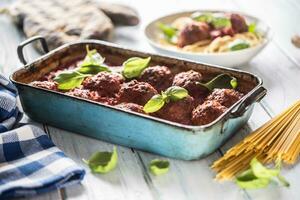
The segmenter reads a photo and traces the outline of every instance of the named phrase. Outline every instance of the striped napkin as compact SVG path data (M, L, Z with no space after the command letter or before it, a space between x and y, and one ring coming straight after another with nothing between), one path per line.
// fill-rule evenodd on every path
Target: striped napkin
M14 197L23 197L35 195L68 186L72 184L79 183L84 177L85 171L65 155L62 151L58 149L44 132L44 131L34 126L26 125L19 128L8 131L10 129L19 121L22 115L18 110L16 101L17 91L15 87L4 77L0 75L0 199L6 199Z

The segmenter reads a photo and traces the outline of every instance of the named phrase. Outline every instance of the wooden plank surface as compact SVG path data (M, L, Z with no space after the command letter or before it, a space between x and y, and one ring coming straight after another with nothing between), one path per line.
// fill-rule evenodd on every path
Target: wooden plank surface
M250 191L239 190L232 182L217 183L214 179L214 174L209 168L212 162L221 156L226 150L234 145L250 132L258 127L299 98L299 90L300 60L299 51L290 44L290 36L296 32L300 32L299 27L295 25L300 14L299 2L295 0L281 1L260 1L256 0L252 1L212 0L213 1L197 0L184 1L184 0L161 1L155 6L153 1L113 0L137 8L140 14L142 21L141 25L136 27L118 27L115 34L115 42L132 48L154 52L147 43L143 34L143 29L148 22L162 15L182 10L211 8L218 9L242 10L251 13L260 17L270 24L275 33L274 41L260 54L243 69L257 74L263 78L265 85L269 92L263 102L255 107L254 112L248 124L218 151L204 159L190 162L170 159L171 166L168 174L156 177L150 174L148 170L148 164L154 158L161 158L159 156L128 148L118 146L119 164L116 170L106 175L93 175L83 163L81 158L86 158L96 150L111 150L114 145L75 134L48 126L44 126L57 146L80 165L86 168L87 174L82 184L31 199L74 199L78 200L91 199L202 199L300 199L300 195L297 190L300 186L300 166L287 167L283 170L283 174L291 183L291 188L272 187L264 190ZM16 53L16 47L23 38L23 34L14 27L8 17L0 16L0 62L1 72L7 75L20 66ZM36 57L36 53L30 49L26 51L28 58Z

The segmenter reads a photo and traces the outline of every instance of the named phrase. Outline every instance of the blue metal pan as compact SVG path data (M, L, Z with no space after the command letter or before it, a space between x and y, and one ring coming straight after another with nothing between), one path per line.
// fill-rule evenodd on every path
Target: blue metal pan
M185 60L135 51L120 47L114 44L92 40L82 41L64 45L48 53L46 41L41 37L34 37L21 44L18 49L19 58L24 64L24 68L18 70L11 75L10 79L15 84L19 91L21 102L24 110L29 117L36 121L47 124L80 134L100 139L113 143L143 150L178 159L188 160L199 159L213 152L242 127L248 120L252 112L254 104L264 97L266 93L266 89L262 87L262 80L258 77L250 73L201 63L197 63ZM106 59L110 64L117 66L130 57L146 57L151 56L151 65L157 65L157 64L169 66L172 71L177 72L186 71L191 69L201 72L205 77L210 78L221 73L227 73L237 78L239 82L239 89L246 95L236 103L217 119L208 125L198 126L185 125L141 114L123 110L115 107L87 100L82 98L69 96L62 93L34 87L29 85L29 83L42 77L47 73L60 66L69 64L84 57L86 45L97 49ZM43 48L47 53L34 61L27 64L22 52L23 47L35 40L40 40Z

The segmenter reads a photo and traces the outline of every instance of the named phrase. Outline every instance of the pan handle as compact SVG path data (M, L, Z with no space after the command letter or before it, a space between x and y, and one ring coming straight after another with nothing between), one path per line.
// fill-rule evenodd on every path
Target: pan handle
M43 49L44 52L46 53L50 52L49 51L48 45L45 38L41 36L35 36L33 37L32 37L24 41L20 44L18 45L17 49L17 53L20 61L25 65L27 64L27 60L26 62L23 52L23 48L29 44L35 41L39 40Z
M259 102L267 93L267 90L262 86L259 87L255 89L255 90L248 94L242 103L238 104L233 110L231 113L231 117L234 118L242 116L244 113L248 108L251 105L255 102Z

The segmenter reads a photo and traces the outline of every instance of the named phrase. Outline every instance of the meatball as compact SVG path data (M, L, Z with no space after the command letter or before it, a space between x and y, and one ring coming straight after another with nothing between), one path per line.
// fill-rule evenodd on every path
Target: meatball
M115 106L121 109L135 112L143 114L145 114L145 112L143 110L143 106L133 103L122 103Z
M191 124L191 113L195 106L194 98L190 96L185 97L185 98L174 102L170 101L169 103L165 104L163 108L160 109L160 110L153 114L154 116L165 119L171 121L180 123L185 124Z
M244 17L238 14L230 14L230 19L233 30L237 33L247 32L248 31L248 27L247 25Z
M58 84L56 82L50 81L35 81L29 84L36 87L37 87L46 89L51 90L57 91L58 89Z
M82 84L84 89L88 89L93 91L97 91L98 92L100 96L109 97L115 97L116 93L117 94L121 87L121 85L124 81L123 77L119 74L115 73L104 72L100 72L94 76L89 77L84 80Z
M141 75L139 80L151 84L158 92L162 91L166 89L172 85L172 79L173 77L171 72L169 68L165 66L152 66L154 67L149 67L145 69Z
M138 82L137 80L133 80L131 81L123 84L118 94L119 103L120 102L135 103L143 106L144 105L146 104L150 98L158 93L156 89L148 83L144 82Z
M188 24L181 30L179 34L178 41L177 45L180 47L185 47L183 46L189 45L202 40L208 39L210 38L209 29L210 29L208 25L206 23L200 22L194 22Z
M203 80L201 73L191 70L190 71L184 72L182 72L176 75L173 80L173 84L171 85L178 86L185 88L189 93L189 95L193 96L198 103L198 104L203 102L204 98L208 91L204 88L199 86L195 83L200 82Z
M239 92L233 89L214 89L214 90L207 98L207 100L211 101L212 100L216 101L222 105L228 108L230 107L240 99L243 95Z
M67 94L73 96L79 97L99 102L110 105L114 105L117 104L117 100L116 98L108 97L104 97L100 96L98 92L96 91L91 91L86 89L82 89L76 88L64 94Z
M226 107L221 105L219 102L215 101L207 101L202 104L196 107L192 112L192 124L195 125L203 125L208 124L212 122L225 112L227 108Z

